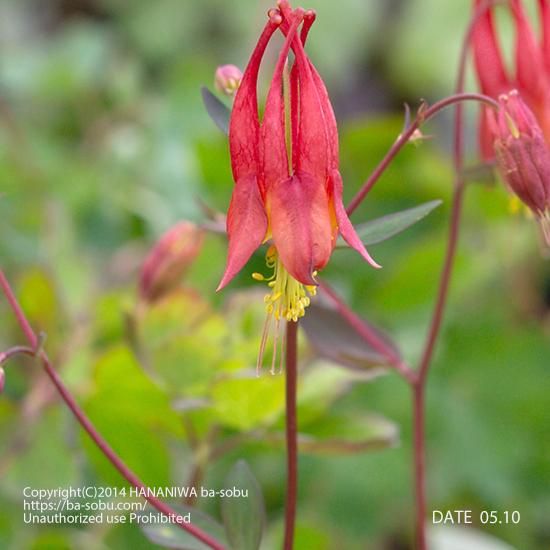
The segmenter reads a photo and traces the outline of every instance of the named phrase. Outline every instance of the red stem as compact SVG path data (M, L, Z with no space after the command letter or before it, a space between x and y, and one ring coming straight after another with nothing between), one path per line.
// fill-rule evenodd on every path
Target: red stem
M26 346L15 346L1 353L0 354L0 367L6 362L13 357L17 355L21 355L34 356L36 351L31 348Z
M461 178L457 178L455 184L452 201L452 209L449 224L449 233L446 252L437 295L431 322L419 367L417 384L423 385L425 383L438 336L441 328L445 306L446 304L459 236L464 193L465 188L464 183Z
M465 187L465 183L462 176L464 160L463 129L463 105L458 101L455 108L453 160L455 171L455 181L452 200L452 209L449 224L447 247L436 300L430 325L413 389L414 470L416 505L416 537L418 550L427 550L425 522L426 520L425 425L425 391L428 374L436 344L440 331L446 306L459 237ZM480 17L491 7L500 2L489 0L480 6L473 15L465 35L460 53L458 75L456 85L456 95L463 95L468 50L475 25Z
M378 352L385 357L389 365L393 367L410 385L414 384L416 373L408 366L394 349L374 330L367 324L353 311L346 304L330 285L323 281L319 281L319 287L334 304L341 315L357 333L362 338Z
M297 458L298 454L297 441L297 322L287 322L286 339L286 435L287 461L287 484L285 517L284 550L293 550L297 497Z
M76 402L57 374L45 352L40 350L38 355L44 367L45 371L58 391L60 395L75 417L97 446L111 463L128 482L138 489L144 490L145 498L153 507L163 514L171 518L177 526L186 531L214 550L226 550L223 545L199 528L191 524L184 524L182 516L168 505L149 494L147 487L127 466L97 431L91 422ZM0 286L8 301L15 316L31 347L36 350L39 340L29 323L16 298L2 270L0 270Z
M415 119L403 133L398 138L386 155L360 189L347 207L347 212L350 216L358 207L392 161L406 143L407 143L414 133L422 124L447 107L455 104L459 105L464 101L478 101L494 108L498 108L498 104L491 98L482 94L472 93L457 93L435 103L422 112L417 115Z
M449 290L459 236L464 192L465 188L462 179L458 176L453 194L448 243L432 318L420 364L413 387L414 468L415 476L417 549L426 550L425 518L426 514L425 459L425 435L424 431L425 415L425 390L428 373L436 343L441 327Z
M425 411L424 392L425 388L423 384L414 384L413 389L413 429L414 463L415 495L416 505L416 546L417 550L425 550L427 547L425 523L427 503L426 505L425 460L425 424L424 417Z
M480 94L463 92L465 70L468 46L475 22L480 15L492 2L480 8L471 23L465 40L460 58L459 72L456 89L456 94L439 101L427 108L419 111L415 119L398 138L384 158L359 190L347 208L348 216L352 214L358 207L396 156L420 126L440 111L451 105L456 105L455 118L454 149L453 153L456 176L453 197L448 243L435 306L424 350L418 371L414 374L405 362L392 360L392 364L411 386L413 393L414 472L416 509L416 537L418 550L426 550L426 535L425 518L426 514L425 461L425 438L424 427L425 405L424 397L427 374L443 318L458 241L463 200L464 184L461 176L463 161L463 128L462 101L477 101L498 109L498 104L490 97ZM366 334L363 329L364 337L372 343L372 334ZM352 312L347 314L350 319L356 315Z

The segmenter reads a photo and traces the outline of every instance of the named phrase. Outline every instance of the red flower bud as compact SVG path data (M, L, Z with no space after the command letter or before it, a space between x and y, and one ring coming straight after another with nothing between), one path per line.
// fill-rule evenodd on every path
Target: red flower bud
M235 65L227 64L229 65L223 65L217 68L215 75L215 87L219 92L229 96L233 96L239 88L243 75L241 70Z
M534 115L515 89L507 95L500 95L499 100L500 108L497 115L493 115L491 123L495 134L494 146L498 168L504 180L512 191L530 208L540 222L546 238L550 245L549 219L550 203L550 152L542 131Z
M5 386L5 372L1 366L0 368L0 395L3 391Z
M203 231L191 222L184 221L175 225L162 236L148 254L142 266L139 283L139 293L142 299L149 302L155 301L177 286L183 275L201 250L204 236Z

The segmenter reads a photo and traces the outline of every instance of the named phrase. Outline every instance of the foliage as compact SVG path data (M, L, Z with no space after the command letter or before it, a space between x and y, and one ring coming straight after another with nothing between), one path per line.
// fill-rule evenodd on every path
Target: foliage
M159 234L181 219L205 221L199 197L216 210L225 210L231 193L231 178L225 137L212 123L202 105L200 87L210 86L215 67L222 62L244 64L256 22L267 6L240 0L230 10L220 1L196 2L78 2L74 13L48 1L42 18L31 1L6 0L0 9L0 255L34 327L47 333L47 348L61 375L105 437L145 482L155 486L187 485L190 478L216 490L243 477L250 488L262 487L267 515L261 549L279 548L285 474L281 458L284 404L284 377L254 372L264 316L261 288L245 272L223 296L213 293L224 267L225 241L219 234L208 234L201 254L180 286L152 304L141 303L136 292L139 266ZM520 525L476 525L482 531L525 550L543 549L548 546L549 484L548 333L550 268L541 260L531 225L522 216L510 217L504 190L481 184L468 189L465 224L447 324L436 355L428 405L433 508L521 510ZM363 548L406 540L411 527L401 520L410 505L408 459L411 439L408 396L404 384L365 349L320 350L320 313L311 343L302 338L299 402L301 481L296 549ZM406 2L395 14L385 14L385 2L349 0L335 3L312 1L325 31L311 37L312 51L333 92L340 125L343 174L349 199L402 131L401 99L416 103L419 94L448 93L452 80L440 68L454 66L454 44L446 33L469 8L455 3ZM0 400L0 548L11 548L189 548L183 533L112 524L103 528L22 526L22 488L96 485L127 486L77 426L33 361L18 358L6 367L7 383ZM442 197L443 205L416 225L386 241L370 232L372 248L383 271L368 270L350 250L339 249L323 274L363 316L391 333L408 359L417 360L431 309L443 247L452 168L442 145L428 140L419 147L407 146L353 218L367 232L373 219L406 210L414 222ZM260 503L252 510L231 508L231 503L201 498L193 515L238 548L257 548L262 524ZM0 305L1 350L22 338L3 301ZM252 540L237 541L238 526L247 518L258 526ZM439 137L449 132L446 121L429 129ZM436 14L442 24L417 25ZM355 335L338 321L338 327L353 343ZM263 261L259 254L252 263L261 272Z

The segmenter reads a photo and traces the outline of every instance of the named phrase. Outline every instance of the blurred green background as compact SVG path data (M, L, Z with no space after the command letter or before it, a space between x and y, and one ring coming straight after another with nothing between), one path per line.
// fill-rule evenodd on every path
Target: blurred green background
M217 489L237 458L246 458L265 493L268 525L262 549L280 547L284 501L285 465L281 440L284 377L253 374L263 321L262 286L250 279L252 270L263 270L260 254L227 291L213 293L224 267L226 242L221 236L209 235L181 287L152 304L139 303L136 292L139 267L155 240L178 220L203 221L200 200L222 212L227 208L232 187L226 139L205 114L199 86L212 84L215 67L226 62L244 66L271 3L263 1L181 0L0 0L0 260L35 328L47 333L46 348L65 381L106 438L145 482L155 486L186 485L192 478ZM472 526L520 550L550 549L550 269L531 219L510 213L509 198L500 187L481 182L471 184L451 298L428 389L429 510L467 509L521 512L519 525ZM412 527L410 401L406 385L391 372L373 380L316 357L304 339L300 410L301 430L365 440L381 434L383 449L354 453L312 448L301 457L296 549L410 549ZM310 0L318 15L307 49L327 82L340 123L342 169L349 199L403 129L403 102L433 101L452 92L461 37L471 3L430 0ZM324 274L357 311L392 334L409 360L417 361L431 310L444 247L452 174L449 152L451 115L446 113L424 130L434 138L405 149L353 218L357 223L441 197L443 206L406 233L371 249L384 270L372 271L351 251L336 251ZM35 364L18 358L6 366L7 384L0 398L0 547L8 549L128 549L157 547L135 526L24 526L21 489L93 485L125 486L121 479L88 440ZM0 300L0 349L24 342L4 301ZM475 165L475 108L468 107L470 160ZM219 501L199 498L197 506L219 519ZM497 548L480 539L468 549ZM214 456L204 464L204 448ZM269 83L266 69L261 88Z

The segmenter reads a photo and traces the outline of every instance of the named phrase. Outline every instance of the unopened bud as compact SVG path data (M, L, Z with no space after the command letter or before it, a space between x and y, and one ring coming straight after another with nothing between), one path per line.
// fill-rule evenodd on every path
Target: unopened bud
M497 165L504 181L523 203L530 209L540 222L546 239L550 245L549 221L550 203L550 151L540 127L534 115L521 98L516 90L499 97L500 108L497 115L492 115L493 119L491 124L495 139L494 143Z
M0 369L0 394L3 392L5 384L5 372L3 368L1 366Z
M151 250L144 262L141 271L139 283L139 294L144 301L152 302L158 299L177 286L188 267L192 264L201 250L204 236L203 231L191 222L184 221L177 224L165 233L161 237Z
M217 68L215 75L215 86L218 91L228 96L233 96L239 87L243 76L242 71L235 65L227 64L229 65L223 65Z

